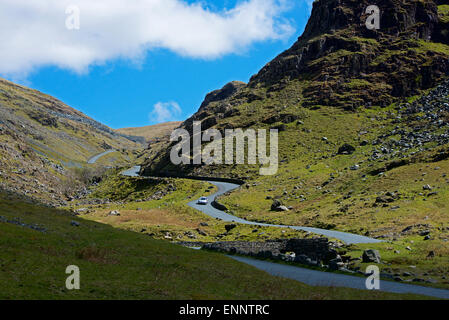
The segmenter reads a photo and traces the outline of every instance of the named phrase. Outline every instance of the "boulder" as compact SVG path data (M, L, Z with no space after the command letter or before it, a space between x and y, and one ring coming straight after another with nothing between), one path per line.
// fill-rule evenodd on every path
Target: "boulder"
M352 145L348 144L345 144L341 146L338 151L338 154L342 155L343 154L351 154L355 152L357 150Z
M276 199L274 199L271 207L271 211L284 212L291 210L283 204L282 202Z
M380 196L376 198L376 203L391 203L395 201L396 200L392 197L386 196Z
M364 251L362 257L362 261L365 263L380 263L381 261L381 257L379 251L371 249L369 249Z
M277 211L277 209L283 205L282 202L276 199L274 199L272 204L271 206L271 210L273 211Z
M286 131L287 128L285 124L279 124L281 125L274 126L269 129L274 130L279 130L277 131L282 132Z
M364 147L362 146L366 146L370 143L368 141L364 140L360 143L360 146Z
M273 124L280 121L281 119L279 115L273 115L275 116L271 116L263 120L262 123L267 124Z
M190 231L188 231L184 233L184 235L191 239L197 239L197 236Z
M293 122L297 120L298 118L298 116L296 115L288 114L284 114L279 117L281 117L281 121L285 124L288 124Z
M207 233L203 230L199 228L196 229L196 230L198 233L199 234L202 236L207 236Z
M424 237L425 236L430 235L431 231L430 233L430 230L424 230L420 232L419 235Z

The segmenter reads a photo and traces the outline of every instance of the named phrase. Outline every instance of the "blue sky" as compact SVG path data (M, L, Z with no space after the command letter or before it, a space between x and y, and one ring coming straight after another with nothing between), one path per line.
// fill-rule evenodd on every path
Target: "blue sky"
M307 1L297 0L282 0L282 5L288 5L280 10L274 21L283 28L287 25L289 29L280 36L266 36L255 34L252 39L239 38L240 43L221 49L217 49L204 47L194 51L199 47L189 48L177 43L176 35L173 43L149 47L140 51L137 55L131 54L131 58L122 53L118 56L106 57L102 60L97 57L81 66L69 64L71 59L75 60L79 57L67 56L67 63L59 61L60 56L47 58L43 63L34 62L24 65L19 59L16 69L10 70L0 67L0 74L4 77L21 82L29 86L54 96L91 117L113 128L144 126L167 120L184 120L195 112L208 92L220 88L228 82L233 80L248 81L251 76L277 55L291 46L302 32L310 14L310 6ZM219 13L226 9L231 9L243 1L228 0L226 1L201 1L202 14ZM165 114L155 113L154 108L157 104L168 109ZM266 0L253 0L262 3ZM190 4L199 2L190 0ZM83 24L81 13L81 31ZM211 42L211 46L220 46Z

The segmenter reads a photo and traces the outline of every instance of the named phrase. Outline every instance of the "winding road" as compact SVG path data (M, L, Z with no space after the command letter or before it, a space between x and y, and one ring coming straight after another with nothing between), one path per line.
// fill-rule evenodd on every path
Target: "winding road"
M234 190L240 187L240 185L224 182L206 181L214 185L218 188L217 192L208 196L208 205L202 205L198 204L198 200L191 201L188 205L193 208L204 213L208 216L228 222L233 222L242 224L267 227L288 228L296 230L300 230L317 234L332 238L338 239L348 244L375 243L382 242L379 240L359 235L336 231L316 228L296 226L279 225L260 223L246 220L232 215L217 209L212 206L212 202L218 197L226 193ZM139 177L140 166L136 166L128 170L122 172L121 174L126 176L135 177Z
M208 182L214 185L218 188L217 192L209 196L207 205L201 205L197 203L197 200L193 201L188 204L189 206L202 212L214 218L217 218L224 221L257 226L283 228L288 228L296 230L300 230L338 239L348 244L375 243L382 242L379 240L349 233L308 227L294 226L280 225L261 223L249 221L232 215L217 209L212 206L212 202L218 197L226 193L234 190L240 187L240 185L230 183L209 181Z
M102 157L108 154L115 152L118 152L115 150L109 150L107 151L94 156L88 160L88 164L94 164Z
M266 272L272 275L294 280L313 286L343 287L366 290L365 278L348 275L327 272L276 263L238 256L229 256L230 258L249 265ZM221 182L207 181L218 188L217 192L207 197L209 201L207 205L199 205L197 200L190 202L189 206L202 212L212 217L225 221L258 226L266 226L308 231L314 233L339 239L347 243L376 243L380 242L379 240L349 233L306 227L276 225L266 224L248 221L234 216L213 207L211 204L217 197L240 187L236 184ZM449 290L440 289L409 284L380 280L380 291L396 293L407 293L428 296L443 299L449 299ZM139 177L140 166L136 166L121 173L122 175L132 177Z
M366 278L342 274L314 270L293 266L281 264L260 260L237 256L228 256L233 259L252 266L258 269L266 272L272 275L294 280L311 286L332 287L345 287L363 290L367 290L366 285ZM405 294L410 294L423 295L443 299L449 299L449 290L440 289L409 284L380 280L380 290L386 292Z
M121 175L131 177L137 177L141 176L139 174L141 167L139 166L135 166L125 171L121 172Z

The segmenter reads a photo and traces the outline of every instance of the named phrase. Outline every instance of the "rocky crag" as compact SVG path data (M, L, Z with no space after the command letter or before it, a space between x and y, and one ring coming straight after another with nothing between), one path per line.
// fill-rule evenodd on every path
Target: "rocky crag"
M208 94L197 112L181 126L191 132L193 121L201 121L203 130L213 127L222 131L233 128L268 127L285 131L286 126L305 116L302 108L312 110L326 106L356 112L361 108L385 107L422 93L443 81L449 74L449 32L447 6L441 1L421 1L381 0L376 3L380 9L380 30L369 30L365 24L367 17L366 10L371 1L341 0L321 0L315 1L310 19L303 34L294 45L270 62L251 78L248 84L236 81L226 85L221 89ZM141 173L147 174L164 171L180 171L198 174L199 166L172 167L169 160L169 146L150 158Z

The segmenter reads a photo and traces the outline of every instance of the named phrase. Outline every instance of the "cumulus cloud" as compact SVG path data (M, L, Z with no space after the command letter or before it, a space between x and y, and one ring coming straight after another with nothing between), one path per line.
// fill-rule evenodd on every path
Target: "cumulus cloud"
M150 122L155 123L160 123L179 120L179 116L183 113L178 103L171 101L173 102L159 102L155 104L152 111L149 116Z
M233 8L220 11L208 9L207 2L188 3L184 0L0 0L0 75L25 75L37 68L44 66L55 66L81 73L88 71L89 66L104 63L113 59L129 59L137 62L142 60L148 50L159 48L167 49L180 55L194 58L211 59L243 50L254 42L278 39L290 36L294 30L288 22L282 19L282 14L293 0L241 0ZM66 26L66 20L70 17L66 12L67 7L76 5L80 11L80 30L69 30Z

